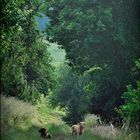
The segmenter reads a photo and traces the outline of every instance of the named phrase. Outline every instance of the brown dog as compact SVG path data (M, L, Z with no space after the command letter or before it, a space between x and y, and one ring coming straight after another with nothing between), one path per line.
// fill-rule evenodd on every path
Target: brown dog
M52 137L46 130L45 128L41 128L41 130L40 128L38 132L40 133L40 137L43 138L47 138L51 139Z
M78 124L76 124L72 126L72 135L74 139L75 135L77 138L78 135L82 135L84 132L85 122L81 122Z

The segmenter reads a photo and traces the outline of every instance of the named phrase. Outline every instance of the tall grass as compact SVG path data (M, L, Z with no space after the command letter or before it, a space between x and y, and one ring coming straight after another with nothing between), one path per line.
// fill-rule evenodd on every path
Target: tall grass
M61 118L64 114L63 112L58 110L59 109L53 109L49 106L45 97L43 96L40 97L40 100L36 106L34 106L30 104L17 99L13 97L10 97L6 98L5 96L1 96L1 139L4 140L41 140L40 135L37 131L41 128L39 127L45 127L53 136L52 140L53 139L57 139L63 140L60 138L67 138L67 136L65 136L70 134L70 127L64 123L61 119Z
M39 134L38 131L41 127L45 127L52 135L52 140L73 140L71 132L71 127L65 124L61 119L61 117L65 115L65 113L57 109L53 109L49 106L45 97L41 96L40 100L36 106L32 106L31 104L24 102L12 97L7 98L3 96L1 96L1 139L4 140L39 140L41 139ZM125 126L125 129L121 129L113 128L109 125L98 125L97 120L97 119L101 119L95 115L89 114L85 116L86 127L85 125L85 133L77 138L77 140L137 140L139 139L138 134L138 132L133 132L128 129L127 130Z
M91 129L94 135L99 136L103 138L109 139L112 140L139 140L138 132L134 132L130 130L119 129L115 128L111 129L113 128L109 125L102 125L100 126L95 126Z
M35 107L28 103L18 100L15 98L14 97L10 97L6 98L5 96L1 96L1 127L4 129L6 129L6 127L11 126L15 126L19 127L26 126L31 124L32 118L35 118L36 116L36 112L37 114Z
M138 130L133 131L128 128L130 127L126 126L123 128L115 128L113 125L109 124L104 125L104 124L99 125L96 120L99 119L100 119L100 118L94 115L92 115L88 114L87 116L86 114L85 121L87 125L87 129L89 130L90 128L90 130L94 136L99 137L103 139L112 140L138 140L140 139Z
M1 107L1 139L4 140L37 140L39 139L39 135L36 133L34 133L38 131L38 128L32 125L32 121L37 117L37 112L35 107L30 104L26 102L24 102L13 97L6 97L1 95L1 103L0 101Z

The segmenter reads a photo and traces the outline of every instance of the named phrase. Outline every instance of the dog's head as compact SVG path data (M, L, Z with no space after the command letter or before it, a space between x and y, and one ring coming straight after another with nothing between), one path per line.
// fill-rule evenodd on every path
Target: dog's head
M79 122L79 125L83 127L85 126L85 122Z
M42 128L37 131L39 132L41 137L44 138L46 137L47 133L45 128Z

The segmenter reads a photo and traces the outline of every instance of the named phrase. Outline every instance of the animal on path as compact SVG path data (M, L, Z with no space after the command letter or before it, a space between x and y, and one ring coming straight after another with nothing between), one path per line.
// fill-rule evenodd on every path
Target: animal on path
M76 124L72 126L72 134L73 138L79 136L77 135L82 135L84 133L85 123L86 122L81 122L78 124Z

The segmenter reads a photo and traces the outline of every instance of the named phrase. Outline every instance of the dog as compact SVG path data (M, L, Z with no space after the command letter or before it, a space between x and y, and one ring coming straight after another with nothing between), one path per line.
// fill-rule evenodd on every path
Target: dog
M45 128L42 128L37 131L40 133L40 137L45 139L46 138L51 139L52 138L51 134L49 134Z
M72 134L73 138L79 136L77 135L82 135L84 132L85 122L81 122L78 124L76 124L72 126Z

